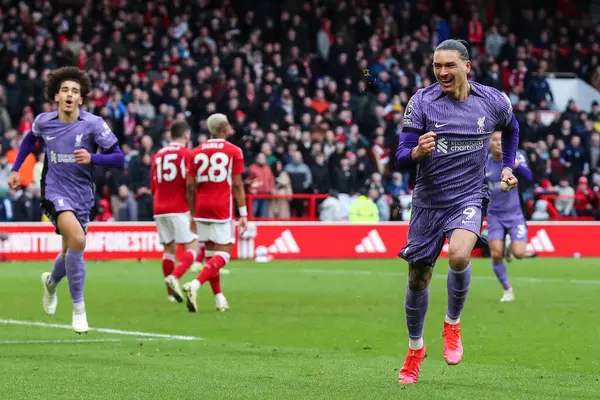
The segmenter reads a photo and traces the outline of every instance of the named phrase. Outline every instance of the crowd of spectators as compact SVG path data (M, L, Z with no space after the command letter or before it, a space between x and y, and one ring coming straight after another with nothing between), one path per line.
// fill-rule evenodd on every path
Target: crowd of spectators
M72 64L88 71L94 87L83 108L104 117L116 134L127 160L124 171L94 168L97 203L93 218L102 221L152 220L152 196L149 190L150 155L169 141L168 127L176 119L186 119L194 131L192 147L207 139L206 118L216 110L227 114L235 130L231 140L243 149L246 165L245 177L249 194L330 194L321 210L324 219L346 218L359 191L379 207L379 220L407 218L415 171L395 171L392 158L398 142L404 108L414 91L435 82L431 66L433 48L447 38L461 38L470 41L473 66L470 78L507 92L521 125L521 147L533 170L535 183L519 185L527 215L542 219L560 216L597 216L600 193L600 106L594 102L591 113L580 112L574 101L558 113L553 113L553 95L545 78L547 72L571 72L600 90L600 26L587 27L573 2L557 1L555 9L547 9L549 2L451 1L430 2L422 0L365 1L223 0L126 0L86 1L74 8L61 7L46 0L26 2L3 1L0 6L0 220L39 221L39 184L44 154L31 155L22 169L23 190L13 191L5 185L21 136L29 130L35 114L56 108L43 95L44 80L51 69ZM306 215L305 201L280 198L253 202L254 216L280 218Z

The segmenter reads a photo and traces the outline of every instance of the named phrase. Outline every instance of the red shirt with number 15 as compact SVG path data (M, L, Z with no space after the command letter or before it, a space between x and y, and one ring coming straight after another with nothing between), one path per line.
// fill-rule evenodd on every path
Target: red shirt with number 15
M194 216L196 220L208 222L223 222L231 220L233 216L232 175L242 175L244 168L242 150L237 146L223 139L210 139L194 149L189 160L189 176L195 176L197 185L196 194L196 208Z
M167 146L162 148L153 156L151 164L151 188L154 198L154 215L164 215L185 213L189 211L186 193L187 166L192 151L177 143L171 143Z

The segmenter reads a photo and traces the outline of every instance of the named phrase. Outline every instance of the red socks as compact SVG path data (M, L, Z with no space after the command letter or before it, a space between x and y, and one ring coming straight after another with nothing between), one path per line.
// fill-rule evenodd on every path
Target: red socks
M215 278L219 276L219 270L225 266L228 262L230 257L228 253L220 251L216 251L206 264L196 279L202 284ZM213 286L213 292L215 289ZM220 287L220 281L219 284Z
M177 266L172 273L176 278L180 279L189 269L193 263L197 256L195 250L186 250L181 257Z
M196 259L196 262L203 264L204 264L205 260L206 250L204 243L199 243L198 252Z
M163 253L162 266L164 277L170 276L169 275L174 272L175 266L175 256L168 254L165 253L164 255ZM171 289L167 287L168 294L171 295L172 293Z
M215 295L222 293L221 286L220 278L220 274L216 274L218 275L208 281L211 287L214 296ZM204 244L201 244L201 248L204 252L205 257L207 262L214 256L214 251L209 251L205 250L205 248ZM203 265L205 260L201 261L199 256L197 261L202 262Z
M216 295L220 293L222 293L220 280L220 276L218 273L217 276L209 280L209 283L211 287L213 294Z

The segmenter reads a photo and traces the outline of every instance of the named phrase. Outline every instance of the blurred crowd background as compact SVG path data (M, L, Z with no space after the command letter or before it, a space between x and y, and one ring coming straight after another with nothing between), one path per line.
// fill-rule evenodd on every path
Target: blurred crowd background
M407 220L415 170L395 170L394 157L407 101L416 90L436 82L431 69L433 48L448 37L469 40L473 66L470 78L508 93L520 123L520 148L533 171L534 183L521 182L519 188L526 217L539 220L577 218L599 219L600 177L600 24L593 22L594 8L588 1L465 1L382 0L378 1L276 0L189 0L21 1L0 0L0 221L41 221L39 186L44 157L43 147L28 159L22 169L23 190L13 191L6 184L22 136L29 130L36 114L56 108L43 97L44 80L51 69L72 64L89 72L94 87L83 108L105 118L117 136L127 161L124 171L94 168L97 203L92 216L97 221L151 221L153 199L148 187L151 154L170 141L168 130L174 120L185 119L193 129L193 147L207 139L206 119L212 112L224 112L236 130L231 140L245 151L247 193L255 195L320 194L315 216L324 220L357 219L359 207L372 209L369 220ZM310 217L309 200L280 198L253 200L254 217L283 218ZM547 80L556 75L581 80L594 89L596 99L581 105L574 98L561 102Z

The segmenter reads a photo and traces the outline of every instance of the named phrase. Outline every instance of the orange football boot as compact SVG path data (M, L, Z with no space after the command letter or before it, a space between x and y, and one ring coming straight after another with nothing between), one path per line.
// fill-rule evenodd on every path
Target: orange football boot
M412 384L417 382L419 376L420 366L426 356L426 349L424 345L420 350L413 350L409 348L405 361L399 373L398 382L401 384Z
M460 326L460 322L454 325L449 324L445 321L442 334L444 339L444 358L448 365L456 365L460 363L463 357L463 348L460 336L461 331Z

